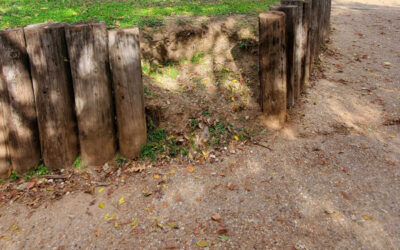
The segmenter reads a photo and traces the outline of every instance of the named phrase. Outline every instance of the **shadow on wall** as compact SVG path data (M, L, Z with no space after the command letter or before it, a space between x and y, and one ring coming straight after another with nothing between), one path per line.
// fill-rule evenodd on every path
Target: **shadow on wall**
M16 172L22 172L37 165L40 159L40 147L33 90L30 75L29 63L22 29L17 29L6 31L0 31L0 49L2 54L0 57L0 135L0 175L5 176L9 175L12 169L11 164Z

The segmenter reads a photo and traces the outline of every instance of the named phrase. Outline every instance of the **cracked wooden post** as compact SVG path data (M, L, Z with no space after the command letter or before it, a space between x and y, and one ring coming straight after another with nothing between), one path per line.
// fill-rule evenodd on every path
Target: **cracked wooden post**
M108 37L105 23L101 21L93 21L73 24L66 26L66 34L72 74L79 133L80 146L83 164L96 166L101 165L110 160L115 156L116 148L116 143L114 127L114 116L111 81L110 80L108 64Z
M145 144L147 139L146 132L146 123L143 90L141 62L140 53L139 32L138 28L112 30L108 32L109 36L109 50L110 66L113 78L113 83L115 99L119 148L122 155L127 158L133 158L138 156L140 152L141 146Z
M271 118L278 121L280 126L281 126L285 123L287 114L286 107L287 90L286 89L286 59L285 36L285 13L274 11L263 13L259 15L259 32L260 36L259 45L260 85L261 89L260 94L261 110Z
M296 77L298 74L298 70L299 68L297 64L298 60L296 54L298 47L296 47L297 32L296 32L298 25L298 18L297 11L298 7L293 5L288 5L284 6L279 5L275 6L270 6L270 11L280 11L285 13L285 20L286 48L287 78L287 107L290 108L294 106L297 94L296 94L299 88L299 81L296 81Z
M296 5L302 10L298 12L301 14L301 36L300 40L301 46L300 45L301 51L301 59L300 88L300 92L309 81L309 65L310 61L309 56L310 51L309 50L309 40L308 38L310 22L311 9L310 0L281 0L281 5Z
M65 23L47 23L41 24L30 25L24 28L27 47L31 68L32 81L33 85L42 154L45 165L51 168L63 168L67 166L71 166L78 154L78 145L76 123L73 106L73 95L68 56L65 40Z
M7 125L9 134L8 147L13 170L19 173L22 173L37 165L39 163L41 156L38 130L34 96L30 74L28 54L27 53L23 28L17 28L0 31L0 75L5 88L7 88L8 100L9 100L8 109Z
M8 128L7 124L8 110L8 95L6 85L0 76L0 178L5 178L9 176L11 172L11 168L10 157L8 147Z

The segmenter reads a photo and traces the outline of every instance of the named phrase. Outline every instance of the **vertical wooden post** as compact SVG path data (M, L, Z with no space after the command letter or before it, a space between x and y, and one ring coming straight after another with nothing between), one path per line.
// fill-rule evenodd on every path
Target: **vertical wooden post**
M287 96L286 69L285 27L285 14L281 12L271 11L259 15L259 30L260 38L259 47L260 85L261 89L260 94L260 98L262 111L283 125L286 120L286 100Z
M93 22L88 22L72 24L66 27L66 37L67 41L72 73L80 141L81 153L84 163L88 165L101 165L110 160L114 157L116 150L116 144L114 126L114 115L112 95L112 90L109 73L108 54L108 38L105 22L95 21Z
M72 165L78 154L78 145L76 123L73 107L73 96L71 78L65 39L65 34L64 30L65 24L61 23L47 23L43 24L29 25L24 29L30 63L33 86L34 91L42 155L46 166L53 168L61 168Z
M8 91L9 109L9 113L7 121L9 136L9 141L8 145L12 167L16 172L21 173L38 164L41 156L36 114L34 96L29 70L29 61L26 50L24 33L22 28L18 28L0 31L0 73L2 80Z
M140 52L139 33L139 28L126 29L112 30L108 32L109 36L109 49L110 67L112 72L115 100L117 123L118 138L120 151L123 156L129 158L133 158L139 155L141 146L145 144L147 139L146 132L146 123L144 109L144 101Z
M281 5L296 5L302 10L298 12L301 13L301 57L300 90L304 88L304 87L308 81L309 77L309 43L308 36L309 30L311 9L310 8L310 2L307 0L281 0Z
M312 4L311 17L312 17L311 24L311 67L315 62L318 57L319 45L319 37L318 32L319 18L318 20L319 6L320 0L312 0Z
M324 39L328 39L329 37L330 25L331 7L331 0L324 0L326 1L325 8L325 22L324 35Z
M287 71L287 107L289 108L293 107L295 103L296 92L299 87L297 84L300 82L296 82L296 77L298 69L297 64L296 57L297 59L296 52L296 39L297 34L296 32L298 24L298 20L297 11L298 7L293 5L283 6L270 6L270 10L275 11L279 11L284 12L286 17L285 21L286 39Z
M8 97L6 85L0 76L0 178L8 177L11 171L11 167L8 146L8 130L7 121L9 105L8 102Z

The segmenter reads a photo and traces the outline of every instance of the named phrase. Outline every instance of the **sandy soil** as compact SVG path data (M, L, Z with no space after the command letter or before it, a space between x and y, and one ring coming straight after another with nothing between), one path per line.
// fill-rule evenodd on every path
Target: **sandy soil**
M315 73L315 79L296 107L290 111L290 119L285 128L279 131L267 131L258 135L257 140L268 145L269 149L248 143L235 145L229 148L213 163L187 165L173 159L170 164L150 168L129 178L105 187L97 187L93 194L74 192L58 200L48 200L35 210L19 202L8 202L0 207L0 245L2 249L190 249L205 247L217 249L398 249L400 245L400 98L400 2L385 0L334 0L333 6L331 39L322 58L321 65Z

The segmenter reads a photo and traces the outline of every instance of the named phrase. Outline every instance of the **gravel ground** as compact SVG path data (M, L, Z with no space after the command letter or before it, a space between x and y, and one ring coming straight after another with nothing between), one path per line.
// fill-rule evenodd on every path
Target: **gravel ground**
M30 209L26 205L15 203L2 206L0 212L0 245L2 249L163 249L195 249L201 247L219 249L400 249L400 98L400 5L399 1L347 0L334 0L333 6L331 39L322 58L321 69L316 74L316 79L304 95L299 105L290 112L290 120L284 129L274 132L267 132L258 138L268 143L269 149L255 145L238 145L227 149L216 163L190 166L172 162L167 166L151 168L129 179L117 188L108 185L103 191L97 188L94 195L83 193L72 193L57 201L47 202L37 209Z

